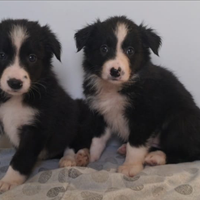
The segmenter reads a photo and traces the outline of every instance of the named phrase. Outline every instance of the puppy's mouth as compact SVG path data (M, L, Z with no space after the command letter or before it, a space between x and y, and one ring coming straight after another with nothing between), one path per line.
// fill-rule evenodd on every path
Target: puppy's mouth
M21 95L27 92L22 91L14 90L13 90L9 89L5 91L7 93L14 96Z
M115 81L113 82L120 81L121 81L122 77L121 79L121 75L120 77L115 77L109 76L108 79L110 81Z

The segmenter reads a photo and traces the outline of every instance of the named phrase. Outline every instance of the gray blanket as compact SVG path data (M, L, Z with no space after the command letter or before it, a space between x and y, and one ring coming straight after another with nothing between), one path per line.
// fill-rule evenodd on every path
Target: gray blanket
M107 148L98 162L92 163L86 168L75 167L58 169L58 160L48 160L38 164L30 178L26 183L0 195L0 200L80 200L161 200L200 200L200 161L193 162L174 165L168 165L152 167L147 167L139 174L133 178L129 178L116 172L117 167L123 163L124 157L116 153L118 146L119 146L118 142L114 141ZM14 152L13 148L12 149L0 150L0 177L2 177L6 171L11 158Z

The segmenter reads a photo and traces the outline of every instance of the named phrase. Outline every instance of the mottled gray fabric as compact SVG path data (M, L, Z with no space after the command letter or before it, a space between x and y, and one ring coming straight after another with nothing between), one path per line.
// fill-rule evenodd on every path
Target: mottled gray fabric
M117 142L112 142L105 151L100 160L96 163L92 163L86 168L75 167L58 169L58 160L48 160L38 164L30 178L26 183L0 195L0 200L80 200L158 200L200 200L200 161L174 165L168 165L152 167L146 167L141 173L134 177L130 178L116 172L117 166L123 163L124 157L117 154L116 151L119 145ZM0 176L2 177L7 170L10 159L14 152L13 148L5 150L0 150Z

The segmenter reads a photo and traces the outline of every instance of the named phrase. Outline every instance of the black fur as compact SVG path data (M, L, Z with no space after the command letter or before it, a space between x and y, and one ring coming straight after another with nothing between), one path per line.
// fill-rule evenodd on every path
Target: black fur
M130 79L122 84L121 90L118 91L120 95L125 96L128 100L129 104L125 109L123 114L128 123L130 133L128 140L132 146L138 147L146 144L149 138L154 134L160 134L160 148L167 154L167 163L172 163L192 161L200 159L200 110L196 105L191 95L173 74L168 70L160 66L157 66L152 63L150 57L150 49L157 55L161 43L161 39L153 30L142 25L139 26L127 18L123 16L121 17L113 17L101 22L99 20L95 23L90 25L79 31L75 34L76 44L79 52L84 47L84 56L83 67L86 75L83 85L84 89L84 93L90 105L90 98L96 96L98 93L91 83L90 75L94 75L99 78L101 78L102 67L105 62L116 57L116 47L117 39L113 31L119 22L127 25L129 31L125 39L122 44L122 49L125 50L128 46L132 46L135 52L133 56L127 56L129 60L131 73ZM101 54L100 47L104 44L108 44L109 50L106 56Z
M86 100L79 99L75 101L77 102L79 112L78 125L78 133L72 144L69 147L75 150L75 154L78 150L85 148L87 148L89 149L91 145L92 139L94 136L95 135L99 136L104 132L106 124L103 118L99 113L94 111L94 112L89 109L89 107L85 101Z

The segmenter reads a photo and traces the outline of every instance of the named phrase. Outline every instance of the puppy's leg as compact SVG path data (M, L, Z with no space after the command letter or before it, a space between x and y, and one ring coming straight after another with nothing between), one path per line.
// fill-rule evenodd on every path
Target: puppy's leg
M59 163L59 167L67 167L76 166L76 161L74 149L68 148L67 147L64 153L64 156L60 159Z
M159 150L155 151L149 152L145 158L144 164L153 166L158 165L162 165L166 164L166 154L162 151ZM126 145L128 144L124 144L118 148L117 152L122 155L126 155Z
M0 181L0 191L6 191L12 188L25 182L26 179L31 172L31 171L35 164L37 160L37 158L43 147L44 142L42 134L37 128L29 126L24 126L21 131L20 136L20 143L18 148L15 154L12 159L9 167L8 170L5 175Z
M124 164L118 168L118 172L122 173L128 176L134 176L141 171L142 171L143 167L144 159L148 152L148 148L144 146L138 146L140 147L133 146L129 143L127 143L127 148L126 146L127 151L126 154L126 158Z
M90 149L90 162L93 162L97 161L100 157L105 147L107 142L109 139L111 135L111 132L109 128L107 127L105 130L104 134L99 137L94 137L92 140L92 141Z
M166 164L166 155L163 151L157 150L159 151L155 151L148 153L146 157L145 158L145 164L153 166L158 165L162 165Z

